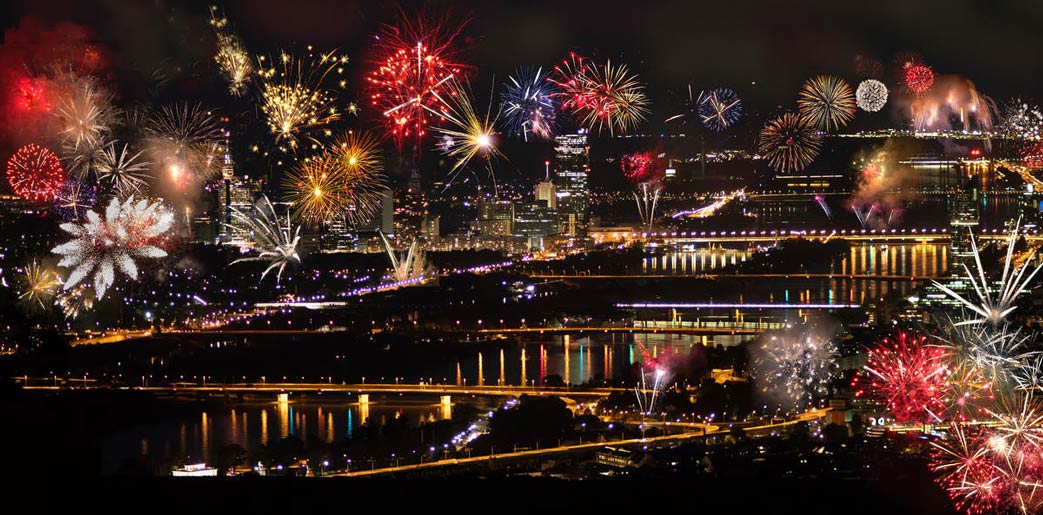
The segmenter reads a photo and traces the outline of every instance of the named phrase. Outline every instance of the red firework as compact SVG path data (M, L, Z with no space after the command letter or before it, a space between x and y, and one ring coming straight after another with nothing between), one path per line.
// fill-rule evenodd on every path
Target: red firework
M9 160L7 166L7 179L14 192L21 197L28 200L38 202L49 202L55 199L65 179L65 172L57 156L48 149L32 144L28 144L17 151Z
M920 96L929 90L932 86L934 82L934 73L929 66L918 64L905 67L904 80L906 87L918 96Z
M638 152L630 154L626 154L621 157L621 166L624 174L631 183L635 185L651 182L662 179L665 174L665 168L657 157L658 152L654 150L650 151Z
M946 400L951 386L948 380L949 370L949 355L943 348L927 345L927 337L900 332L896 338L884 338L868 352L867 364L854 380L853 385L856 389L856 396L868 395L881 400L898 422L938 422L947 409Z
M376 38L374 68L366 77L368 94L371 104L382 116L388 134L400 145L406 137L422 138L426 133L426 129L432 119L443 119L442 114L447 109L439 97L447 92L450 81L464 79L461 75L469 71L470 67L455 61L459 51L456 41L467 22L451 24L448 15L436 20L419 15L411 20L403 14L399 26L384 25Z
M1030 169L1034 170L1043 168L1043 141L1033 141L1025 144L1021 149L1020 153L1024 166Z

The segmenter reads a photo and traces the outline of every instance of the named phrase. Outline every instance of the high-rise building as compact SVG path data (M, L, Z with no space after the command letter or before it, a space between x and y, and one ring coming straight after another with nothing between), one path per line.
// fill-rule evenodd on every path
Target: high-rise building
M979 225L979 216L977 206L979 201L978 178L976 177L957 190L952 199L950 230L951 243L949 258L950 273L960 275L963 269L962 265L969 262L973 257L971 242L971 232Z
M556 189L550 175L550 161L545 162L546 171L544 180L538 182L535 188L535 196L537 204L541 204L547 207L557 209L557 202Z
M514 203L509 200L503 200L492 198L481 199L479 206L479 215L478 219L475 223L475 229L484 237L510 237L512 233L512 225L514 217Z
M430 241L437 240L441 237L440 228L441 216L429 213L425 213L422 218L420 232L420 236Z
M557 205L561 234L570 237L585 235L587 227L587 215L590 201L588 184L589 164L589 150L586 131L582 129L576 133L557 136L555 150L556 187Z
M264 184L262 179L251 179L245 176L239 177L235 176L234 162L227 150L226 144L221 169L222 177L218 183L218 220L216 233L223 244L240 245L246 243L244 236L248 230L243 223L232 215L233 209L243 213L249 213L253 208L254 202L261 196Z
M514 210L513 231L514 237L525 241L528 249L543 249L543 237L559 234L559 222L557 210L539 202L536 204L520 203L516 205Z

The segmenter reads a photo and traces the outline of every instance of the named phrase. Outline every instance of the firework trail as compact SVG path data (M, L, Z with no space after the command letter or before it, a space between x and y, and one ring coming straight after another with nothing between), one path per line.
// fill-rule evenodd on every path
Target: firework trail
M699 95L694 95L692 85L688 83L687 88L687 96L683 103L684 106L682 111L667 118L663 123L668 123L676 120L681 122L683 125L687 125L690 120L697 120L699 115L698 110L703 98L703 92L700 92Z
M63 223L61 229L73 236L73 240L53 248L51 252L63 256L57 266L73 269L62 285L66 291L79 284L93 272L93 285L96 297L99 301L114 281L117 269L136 281L139 271L134 259L166 257L167 253L158 246L163 235L173 225L173 214L159 202L151 202L145 199L135 202L133 197L128 197L125 202L113 197L103 214L87 211L85 224Z
M418 241L413 241L404 255L400 256L395 250L393 246L386 236L382 231L378 231L385 248L391 267L393 280L397 282L402 282L409 279L423 276L426 272L428 267L426 257L426 253L418 247Z
M644 367L640 367L640 380L634 389L640 411L643 415L648 416L656 412L657 403L665 386L665 381L666 371L661 368L656 368L649 373L646 373ZM651 388L649 388L645 377L649 375L653 376L653 380Z
M814 201L818 204L830 220L832 219L831 211L823 195L818 194L814 196Z
M821 144L821 137L816 129L802 117L792 113L785 113L767 123L760 133L759 151L776 171L784 173L803 170L817 157Z
M642 224L646 231L650 231L655 221L654 217L660 196L664 188L665 167L658 157L659 148L654 150L623 155L620 161L625 176L635 187L633 194Z
M248 247L259 255L235 259L230 265L245 262L263 262L269 264L259 277L261 282L270 271L276 270L276 283L281 282L281 275L288 264L301 262L297 249L300 239L300 226L294 227L287 212L285 224L280 220L267 196L263 196L254 204L252 212L245 213L233 207L231 216L241 224L228 225L238 236L249 242Z
M521 136L525 142L530 139L547 140L553 138L556 127L556 111L558 106L554 84L548 80L548 75L542 68L521 68L515 71L514 75L510 76L501 95L501 113L510 133Z

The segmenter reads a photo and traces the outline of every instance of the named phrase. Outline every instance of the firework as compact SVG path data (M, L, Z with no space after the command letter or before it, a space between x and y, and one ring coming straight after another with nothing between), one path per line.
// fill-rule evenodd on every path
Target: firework
M34 260L24 268L24 283L19 295L20 301L33 308L37 307L41 310L45 310L54 296L59 283L54 273L43 268L38 261Z
M689 121L697 119L698 115L698 109L703 97L703 91L697 96L693 94L693 89L691 84L687 84L687 96L683 102L683 110L679 113L673 115L667 118L663 123L668 123L676 120L680 121L683 125L687 125Z
M501 95L501 112L511 134L520 135L526 142L531 138L545 140L552 138L555 132L557 103L554 86L548 79L548 74L541 69L523 68L515 71L514 75L510 76Z
M875 79L869 79L861 82L858 86L855 94L858 107L867 112L877 112L881 110L887 102L888 96L888 90L885 84Z
M913 64L905 67L903 77L905 86L918 97L929 91L934 83L935 77L934 73L931 68L923 64Z
M460 79L470 68L456 60L460 52L456 42L468 22L452 23L447 13L441 20L418 15L410 19L403 12L398 26L384 25L376 38L375 50L377 57L374 70L366 75L367 91L371 104L382 114L387 133L400 145L411 136L418 141L426 135L427 127L432 120L439 120L440 101L437 96L445 91L446 86L453 78Z
M633 193L641 221L646 231L651 230L654 220L654 215L663 187L662 179L665 173L665 169L657 158L657 151L647 151L624 155L620 160L624 174L636 188Z
M57 155L47 149L34 144L29 144L19 149L7 162L7 179L13 191L19 196L25 199L36 202L50 202L55 199L65 179L65 171Z
M587 129L601 133L606 127L610 134L623 133L634 128L644 120L650 112L644 85L639 81L637 76L630 73L626 65L615 66L608 60L603 66L595 63L583 63L582 58L578 58L577 70L573 70L567 66L555 68L559 79L553 81L561 87L563 83L567 86L561 88L566 99L562 104L563 108L569 109ZM570 77L565 73L574 73Z
M54 205L57 209L62 220L69 220L78 219L87 210L93 207L96 198L97 188L93 185L74 179L67 179L63 184L56 197Z
M206 109L199 104L176 103L153 113L145 127L146 143L153 164L158 165L174 184L179 186L190 182L203 183L219 171L221 153L220 142L224 134L217 119Z
M236 259L231 264L259 261L269 264L259 277L261 281L271 270L277 270L277 283L281 282L281 275L288 264L301 261L297 249L300 238L300 226L294 228L288 212L284 225L275 212L267 196L263 196L254 206L252 213L244 213L233 207L231 216L243 224L229 226L250 243L251 249L260 253L258 255Z
M1002 500L1006 485L1003 477L990 458L990 449L980 428L966 428L961 424L953 423L950 428L948 441L931 441L931 468L938 476L941 484L955 502L958 508L972 514L992 512Z
M786 407L801 407L814 400L828 395L831 382L838 371L837 359L838 349L830 337L817 334L809 325L797 330L763 334L752 351L754 374L761 392L777 400Z
M861 208L853 204L851 206L852 210L859 222L863 230L868 228L869 221L874 213L879 208L878 204L874 203Z
M383 187L383 177L379 172L348 164L344 159L333 154L323 155L300 162L296 168L284 178L283 185L287 192L285 199L293 205L293 217L309 224L318 224L343 216L353 224L367 222L379 205L379 193Z
M151 202L145 199L137 201L131 196L121 203L118 198L113 198L102 215L88 210L86 216L87 221L83 224L63 223L60 227L75 238L52 249L53 253L63 256L57 266L73 269L62 285L64 290L69 290L93 273L93 286L96 298L100 300L115 280L115 271L118 269L135 281L139 271L134 259L157 258L164 257L168 254L158 246L163 235L173 225L173 214L159 202Z
M705 127L714 131L720 132L735 124L741 116L743 111L741 100L732 89L724 88L717 88L700 94L700 99L697 109L697 113Z
M116 143L112 142L101 151L96 168L99 181L103 185L107 184L117 196L122 197L141 193L146 185L146 179L150 177L147 173L150 162L139 160L141 152L130 155L126 144L117 152Z
M278 142L285 142L295 149L302 133L325 125L340 118L340 114L334 106L334 96L325 88L324 83L331 74L341 75L348 58L331 52L317 56L310 54L305 58L298 58L284 52L276 59L259 59L260 96L261 108L270 130Z
M978 92L974 83L966 78L953 75L938 75L931 90L921 95L910 104L913 126L917 131L946 130L958 128L968 131L976 128L980 130L991 130L999 110L991 98Z
M1003 271L995 288L991 288L983 267L975 238L971 233L972 251L977 271L974 274L965 262L963 266L968 280L971 284L977 297L976 302L970 300L946 286L935 281L931 282L942 291L980 317L959 322L955 325L964 325L989 323L995 327L1005 320L1007 316L1016 309L1015 302L1017 297L1026 287L1043 265L1031 266L1031 256L1021 264L1011 267L1020 222L1020 218L1009 238ZM1032 271L1026 275L1030 267Z
M868 393L882 401L887 409L898 421L938 422L946 409L945 401L948 397L950 385L947 379L949 372L949 355L943 347L928 345L926 336L914 336L901 331L896 337L885 338L868 351L867 364L855 379L856 395L861 396ZM857 389L868 386L869 390Z
M375 175L382 173L383 167L379 141L369 133L349 131L335 141L331 151L333 155L341 159L342 163L349 168L360 168L364 174Z
M423 276L427 269L426 253L418 247L418 241L413 241L405 254L401 256L395 252L394 247L382 231L378 231L389 259L392 270L392 278L397 282L401 282L413 278Z
M809 165L817 156L821 143L821 137L815 128L803 118L792 113L786 113L767 123L760 133L760 142L759 149L774 169L780 172L800 171Z
M1039 138L1043 132L1043 113L1039 106L1031 104L1021 99L1013 99L1004 106L1002 113L1002 131L1011 136L1025 138Z
M75 156L89 156L102 146L105 138L111 131L111 127L119 115L112 106L112 94L106 91L89 80L72 79L67 87L56 87L56 90L63 91L59 96L59 101L54 113L60 123L59 135L68 154ZM86 159L80 157L81 162Z
M1012 330L1008 324L960 324L950 320L950 333L945 346L961 357L960 361L969 363L983 375L987 381L1007 387L1013 387L1017 381L1017 372L1024 372L1022 366L1041 353L1029 350L1031 336L1023 335L1017 330Z
M843 80L834 76L820 75L806 81L799 95L797 102L801 118L805 119L808 123L828 132L837 129L848 124L854 118L856 103L850 85Z
M462 87L454 82L449 88L446 95L435 95L443 104L444 108L442 116L447 123L446 127L435 128L449 143L443 147L448 156L456 160L449 172L450 180L455 173L470 162L472 158L479 156L488 161L497 156L502 156L497 147L497 133L494 128L496 118L491 116L491 105L482 116L475 110L472 97L468 88Z
M1038 140L1034 141L1028 142L1021 147L1020 152L1020 157L1024 166L1031 170L1037 170L1043 168L1043 140Z
M61 308L64 315L67 319L76 319L82 311L88 311L93 308L94 299L88 294L88 289L86 285L80 284L68 290L63 290L58 293L55 298L56 304Z
M832 218L831 211L823 195L815 195L814 198L815 202L820 206L823 211L827 216L830 220Z
M655 412L657 407L657 402L663 391L665 384L666 371L662 368L654 368L651 372L646 373L644 368L640 367L640 380L634 389L640 412L644 415L648 416ZM646 381L646 375L651 375L653 378L652 387L649 389Z
M229 91L234 95L239 96L245 91L248 82L254 70L252 60L244 48L239 38L227 31L227 19L222 15L218 15L217 6L211 6L211 16L210 23L214 28L217 41L217 50L214 58L222 74L229 83Z

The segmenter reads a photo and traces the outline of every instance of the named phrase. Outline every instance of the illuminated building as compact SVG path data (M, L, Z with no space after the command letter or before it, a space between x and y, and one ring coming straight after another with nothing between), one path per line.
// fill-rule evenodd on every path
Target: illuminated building
M515 206L512 232L515 238L524 240L529 249L544 249L544 237L558 234L559 222L557 210L539 202L535 204L521 203Z
M558 215L562 235L572 237L585 235L587 227L587 216L590 203L588 182L589 166L589 149L586 130L581 130L574 134L560 135L555 138L555 161Z
M556 189L554 184L550 177L549 170L549 161L544 164L547 166L546 173L544 180L538 182L535 188L535 196L537 204L541 204L547 207L555 209L557 208L557 202Z
M512 225L514 218L514 204L511 200L488 199L482 199L479 203L479 218L474 224L474 229L484 237L499 237L501 238L510 237L512 233Z

